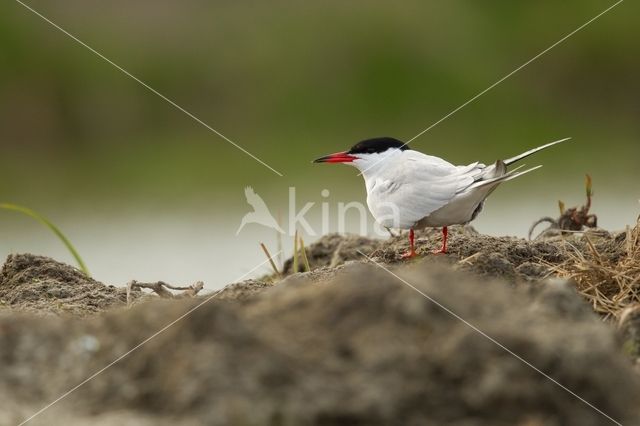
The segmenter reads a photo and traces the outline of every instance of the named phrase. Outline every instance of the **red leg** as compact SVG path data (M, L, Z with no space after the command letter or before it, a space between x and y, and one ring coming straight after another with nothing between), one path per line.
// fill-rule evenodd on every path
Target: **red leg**
M402 255L402 259L412 258L416 256L417 254L415 250L414 237L414 230L410 229L409 237L410 251Z
M442 246L440 250L434 250L433 253L436 254L442 254L447 253L447 241L448 233L448 229L446 226L442 228L443 242Z

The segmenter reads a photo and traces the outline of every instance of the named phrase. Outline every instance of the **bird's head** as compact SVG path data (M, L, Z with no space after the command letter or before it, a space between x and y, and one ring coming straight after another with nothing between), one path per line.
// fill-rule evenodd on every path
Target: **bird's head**
M315 160L314 163L345 163L354 166L362 171L373 168L388 157L410 148L400 141L396 139L388 137L381 137L379 138L367 139L356 144L347 151L340 152L321 157Z

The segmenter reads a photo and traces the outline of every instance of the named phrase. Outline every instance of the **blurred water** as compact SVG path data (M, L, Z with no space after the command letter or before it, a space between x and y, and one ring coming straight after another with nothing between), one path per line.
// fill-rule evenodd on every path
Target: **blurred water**
M50 214L80 251L95 278L106 283L122 286L130 280L149 281L161 280L177 284L190 284L199 280L204 281L207 289L214 289L243 278L245 274L264 261L265 257L258 244L264 241L274 254L277 250L275 231L256 225L247 225L239 235L235 235L242 217L249 207L228 212L225 216L206 216L196 210L185 209L180 211L164 212L138 210L136 214L126 212L103 215L62 212ZM480 232L492 235L508 235L525 236L532 221L544 215L558 216L554 199L548 198L543 202L528 201L513 188L500 195L500 190L492 196L481 215L473 224ZM73 260L59 241L47 230L28 218L2 213L0 247L0 256L4 257L10 253L29 252L45 255L73 264ZM600 226L616 231L634 223L640 210L637 197L621 196L595 197L593 211L598 214ZM306 217L314 228L321 229L321 219L318 208ZM356 214L347 217L347 230L352 233L360 231ZM247 277L256 277L271 271L266 263ZM292 239L284 236L284 250L287 257L292 253ZM337 225L335 215L330 215L331 230L335 230ZM566 200L568 206L575 205L583 200ZM317 237L305 236L306 244L313 242ZM371 223L368 232L372 232Z

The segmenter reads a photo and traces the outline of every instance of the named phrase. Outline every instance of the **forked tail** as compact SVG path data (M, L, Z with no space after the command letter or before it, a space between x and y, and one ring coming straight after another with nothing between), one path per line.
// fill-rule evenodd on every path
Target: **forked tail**
M483 180L478 181L471 185L468 189L482 187L490 185L496 186L500 183L508 181L514 179L530 172L538 169L542 167L542 165L539 165L519 172L520 167L499 176ZM498 165L502 162L498 162L497 165Z
M566 141L572 139L569 137L549 143L533 149L527 151L523 153L508 159L503 160L504 164L508 166L535 153L555 145Z

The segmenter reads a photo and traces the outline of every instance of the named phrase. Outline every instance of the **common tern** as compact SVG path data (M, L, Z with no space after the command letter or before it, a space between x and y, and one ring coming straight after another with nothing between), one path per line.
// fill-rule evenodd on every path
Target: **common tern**
M566 138L549 143L504 160L499 160L488 166L479 162L463 166L456 166L441 158L416 151L397 139L386 137L363 140L348 150L332 154L316 159L314 163L343 163L354 166L361 171L365 181L368 208L378 223L386 228L409 229L409 241L410 249L402 258L415 257L414 230L429 227L442 227L443 238L442 247L433 253L447 253L448 226L468 223L475 219L481 211L485 200L499 184L515 178L542 167L538 166L519 171L522 166L507 172L508 166L537 152L570 139Z

